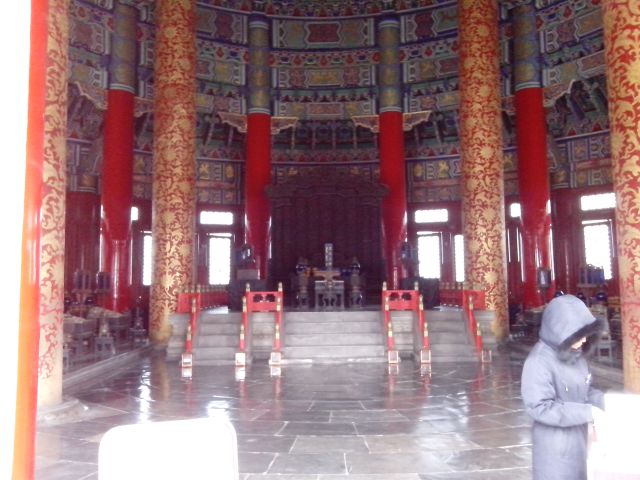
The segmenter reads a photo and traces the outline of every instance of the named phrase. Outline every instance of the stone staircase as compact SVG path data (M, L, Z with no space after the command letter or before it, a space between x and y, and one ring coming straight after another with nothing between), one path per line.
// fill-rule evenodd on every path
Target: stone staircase
M439 310L433 310L425 311L429 333L432 353L432 362L452 362L456 363L465 362L477 362L480 360L469 332L464 314L461 309L445 309Z
M359 310L355 311L297 312L285 316L283 358L286 363L301 362L339 363L346 362L381 362L386 361L386 351L382 329L382 320L380 311Z
M241 312L231 312L222 314L209 311L204 311L199 318L198 331L194 339L193 356L194 365L224 364L233 364L235 360L235 354L238 349L241 318Z
M386 336L383 330L382 313L378 310L356 310L303 312L299 311L285 311L282 338L283 363L301 363L386 362ZM195 365L233 364L239 343L241 312L203 311L200 317L196 334L194 338L193 361ZM462 312L458 309L425 310L430 338L432 362L477 362L478 358ZM257 313L251 316L251 331L247 339L253 361L266 361L271 353L274 335L274 315L270 313ZM392 312L392 321L396 348L404 359L412 358L422 338L414 334L415 318L413 312ZM173 332L167 352L168 358L179 358L183 350L189 314L174 314L171 318Z
M469 334L462 310L458 309L443 309L439 310L424 310L429 333L432 363L449 362L477 362L479 359L475 351L475 347ZM421 339L418 335L413 335L417 324L414 312L404 311L391 312L391 318L393 327L395 346L402 358L410 358L420 345Z

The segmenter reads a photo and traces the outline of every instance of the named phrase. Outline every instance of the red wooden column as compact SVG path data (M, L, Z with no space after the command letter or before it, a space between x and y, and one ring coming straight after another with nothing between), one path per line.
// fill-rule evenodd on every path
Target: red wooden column
M465 277L469 289L485 291L487 308L496 314L492 329L498 341L508 334L506 247L505 240L503 153L502 136L498 32L498 6L496 0L461 0L458 5L460 50L460 127L462 170L462 206L465 253Z
M253 253L262 278L266 278L267 274L270 215L270 204L264 190L271 182L271 125L269 53L269 25L267 19L256 14L249 19L249 69L248 73L249 99L247 123L245 184L245 242L253 248Z
M195 0L156 0L156 35L154 113L154 153L152 215L152 229L153 275L150 293L150 315L149 330L152 341L157 344L167 344L171 334L169 315L176 310L179 291L192 283L194 273L195 207L195 157L196 153L194 132L196 119L195 88L196 55L195 34Z
M640 139L639 135L640 115L640 40L640 6L636 0L605 0L603 7L606 59L614 191L616 195L617 244L619 265L623 347L623 369L625 390L634 393L640 393L640 193L638 186L640 174Z
M554 290L551 284L547 291L547 298L543 298L538 286L537 274L540 268L551 271L550 242L551 219L550 214L550 192L548 170L546 137L547 133L541 79L540 53L536 23L535 7L531 4L524 4L513 9L514 28L516 132L523 245L523 305L526 310L543 305Z
M398 289L401 278L406 277L406 272L401 260L401 247L407 236L406 170L405 165L402 102L400 87L400 62L399 58L400 26L397 18L384 16L378 24L380 54L379 73L379 134L380 182L388 187L388 194L382 201L383 252L386 265L386 277L391 289Z
M577 273L579 269L580 262L578 258L579 250L575 245L575 238L580 232L580 225L578 199L570 188L554 189L552 196L552 209L554 221L553 233L554 267L556 276L555 283L556 288L566 293L576 293L576 286L578 282Z
M13 203L17 208L23 202L23 216L8 215L5 224L10 230L15 241L5 242L1 255L8 279L6 294L4 339L2 343L4 354L0 374L4 387L3 397L0 401L0 420L3 424L0 441L3 446L0 455L0 478L29 479L34 476L36 413L37 409L40 296L40 270L41 220L45 142L45 111L47 107L47 70L50 65L47 48L50 35L49 16L49 1L35 0L18 5L11 16L16 28L2 34L3 46L2 51L14 66L14 74L5 86L4 105L16 118L8 127L4 148L15 157L15 176L9 176L3 181L2 198L7 204ZM22 238L13 227L18 227L22 220ZM24 46L15 50L8 40ZM23 58L28 54L28 64ZM11 53L21 57L12 58Z
M113 15L113 30L109 76L108 102L104 123L102 190L101 246L103 250L101 270L111 273L111 293L108 298L106 308L121 312L131 308L129 269L131 240L130 221L133 181L134 99L136 84L136 42L137 8L116 0Z

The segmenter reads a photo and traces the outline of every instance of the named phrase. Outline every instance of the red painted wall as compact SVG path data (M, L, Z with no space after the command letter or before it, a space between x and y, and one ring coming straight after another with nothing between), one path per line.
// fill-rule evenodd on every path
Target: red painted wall
M86 270L91 273L93 282L95 282L94 274L99 270L100 206L100 197L96 194L80 192L67 192L66 203L65 246L65 291L71 293L73 289L73 275L76 270Z

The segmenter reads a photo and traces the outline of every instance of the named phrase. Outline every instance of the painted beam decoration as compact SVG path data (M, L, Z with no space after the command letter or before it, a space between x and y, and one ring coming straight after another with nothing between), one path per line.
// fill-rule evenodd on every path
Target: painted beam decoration
M276 18L272 20L273 32L273 47L277 48L297 50L316 48L334 48L338 49L359 48L373 46L375 41L374 23L373 18L367 18L312 21L313 20L281 19Z
M336 2L289 0L256 3L243 0L206 0L196 2L196 50L197 168L209 169L217 161L216 171L228 171L228 166L244 161L243 132L229 129L218 114L246 115L249 98L249 21L257 12L266 22L269 34L265 36L268 64L261 94L260 109L269 102L273 116L298 118L297 126L274 135L273 154L274 162L323 162L356 164L378 158L374 132L353 125L351 117L377 116L380 97L376 72L381 58L374 22L390 12L391 2ZM557 145L549 145L563 161L552 173L553 188L611 184L610 155L583 152L596 148L605 153L608 139L602 0L501 0L500 38L505 148L512 144L513 130L507 117L513 117L511 42L514 27L512 9L524 4L535 5L537 31L541 40L547 122ZM432 171L434 164L447 165L460 155L458 113L460 106L459 51L457 2L452 0L403 0L392 4L400 24L401 109L406 113L434 111L427 121L416 124L406 136L407 177L412 179L411 169ZM114 0L74 0L69 4L70 36L69 43L70 71L68 139L68 190L98 193L101 153L100 127L106 103L108 39L113 29ZM152 155L153 114L156 5L150 1L131 1L138 6L136 93L136 155ZM420 202L459 198L459 176L450 179L426 180L439 183L409 182L409 199ZM242 202L242 190L232 195L226 187L210 191L200 183L197 189L198 203L211 199ZM151 198L150 172L135 175L134 197ZM505 195L517 191L511 178L505 178ZM337 144L332 156L327 149Z

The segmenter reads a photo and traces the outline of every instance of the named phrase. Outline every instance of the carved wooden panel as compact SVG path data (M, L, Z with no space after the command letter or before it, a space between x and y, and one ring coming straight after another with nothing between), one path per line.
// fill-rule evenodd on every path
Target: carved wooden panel
M299 257L306 257L313 266L324 266L324 243L334 243L334 266L347 268L354 256L358 258L363 273L367 275L369 286L378 287L382 280L383 269L381 235L381 199L387 192L386 187L359 177L350 176L323 168L316 173L299 178L294 182L267 186L267 194L271 201L272 211L271 237L272 241L272 259L270 267L270 281L275 282L282 281L285 286L289 286L289 280Z

